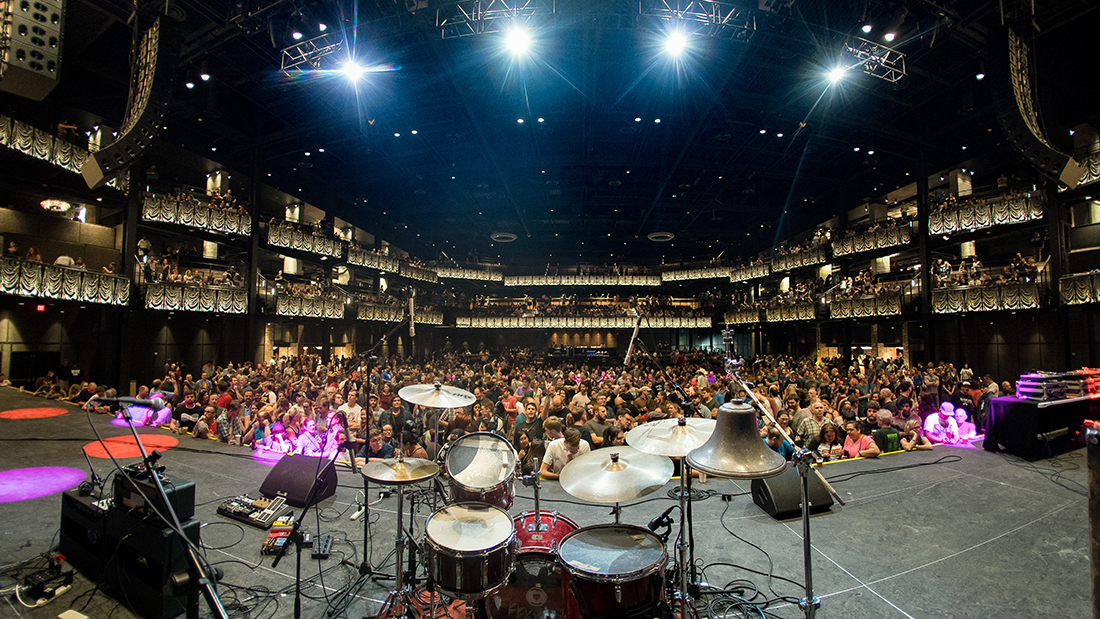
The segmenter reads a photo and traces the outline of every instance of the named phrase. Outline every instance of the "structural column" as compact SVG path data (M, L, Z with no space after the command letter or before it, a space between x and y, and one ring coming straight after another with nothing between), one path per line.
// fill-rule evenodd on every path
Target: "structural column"
M916 170L916 181L918 217L919 252L921 265L920 274L921 293L920 300L923 341L926 356L925 361L932 361L936 353L936 339L933 324L932 301L932 267L931 242L929 224L930 212L928 179L923 148L917 151Z

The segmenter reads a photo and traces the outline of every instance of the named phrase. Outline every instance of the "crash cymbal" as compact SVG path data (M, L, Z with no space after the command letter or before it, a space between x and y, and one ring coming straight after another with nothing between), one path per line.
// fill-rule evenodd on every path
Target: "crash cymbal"
M714 419L688 418L681 417L676 419L665 419L640 425L629 431L626 436L627 444L645 453L673 457L682 457L705 443L713 433L716 423Z
M362 476L377 483L394 485L418 483L436 477L439 473L439 466L430 460L415 458L406 458L402 460L395 458L368 462L361 467L360 472Z
M587 453L567 463L560 474L561 487L569 494L580 499L600 503L616 503L642 497L659 489L672 478L674 464L668 457L645 453L628 446L616 446Z
M435 408L459 408L473 405L476 400L472 393L455 387L442 385L438 382L432 385L413 385L405 387L399 390L398 395L404 401Z

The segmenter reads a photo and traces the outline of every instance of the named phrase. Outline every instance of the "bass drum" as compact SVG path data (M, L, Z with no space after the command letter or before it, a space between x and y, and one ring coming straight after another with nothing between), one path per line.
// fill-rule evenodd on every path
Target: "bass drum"
M482 619L561 619L567 616L566 609L567 600L563 588L563 570L553 554L539 552L521 552L516 558L514 571L506 585L482 600L478 606ZM576 603L572 602L573 610L570 614L576 614Z

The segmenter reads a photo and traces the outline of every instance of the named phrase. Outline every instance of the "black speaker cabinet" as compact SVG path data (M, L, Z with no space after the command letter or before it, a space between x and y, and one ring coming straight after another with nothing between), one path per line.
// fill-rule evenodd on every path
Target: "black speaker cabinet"
M754 479L751 484L751 491L754 503L761 507L767 514L777 519L785 519L801 515L801 479L795 466L789 466L782 474L764 479ZM827 510L832 506L833 500L817 476L811 472L809 479L808 493L811 514Z
M93 505L94 497L81 496L77 490L69 490L62 493L62 503L58 550L70 565L92 581L98 581L103 573L104 563L115 546L106 536L106 513Z
M334 463L330 460L298 455L289 455L283 457L272 469L260 487L260 494L266 498L284 497L288 505L295 507L308 507L335 494L337 482L337 477ZM308 506L306 503L315 482L320 484Z

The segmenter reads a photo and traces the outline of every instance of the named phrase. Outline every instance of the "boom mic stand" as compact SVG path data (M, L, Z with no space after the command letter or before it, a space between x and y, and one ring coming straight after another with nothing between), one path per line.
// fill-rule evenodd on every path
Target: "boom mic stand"
M812 561L810 536L808 487L810 470L817 475L821 483L840 505L845 505L844 501L836 491L813 465L817 464L817 456L807 449L799 448L792 457L801 478L801 489L805 583L806 596L799 601L799 606L803 611L807 619L814 619L817 609L820 605L820 599L814 596L812 582ZM722 331L726 354L726 369L731 376L754 402L758 408L781 434L785 441L795 446L794 442L776 421L770 411L739 375L743 362L732 354L733 329L729 328Z

